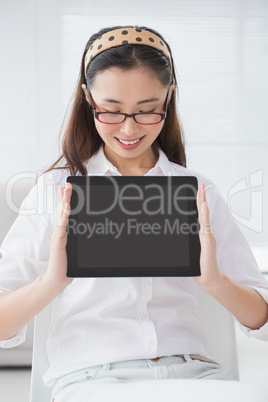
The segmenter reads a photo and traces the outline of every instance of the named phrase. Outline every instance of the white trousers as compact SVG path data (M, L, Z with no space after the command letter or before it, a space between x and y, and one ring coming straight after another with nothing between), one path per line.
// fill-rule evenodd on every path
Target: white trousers
M229 380L235 380L230 372L218 364L198 360L194 360L188 355L183 355L183 357L174 356L166 357L161 357L158 361L154 361L147 359L119 362L92 367L88 369L78 371L67 375L61 378L53 389L51 402L91 402L120 401L119 396L126 384L135 383L135 389L144 382L152 381L152 389L155 387L153 382L157 380L161 384L165 384L166 390L167 401L178 401L181 399L172 399L175 395L169 395L171 389L167 380L162 382L158 380L202 379ZM133 394L128 395L128 402L136 400ZM143 400L150 401L155 399L149 397Z

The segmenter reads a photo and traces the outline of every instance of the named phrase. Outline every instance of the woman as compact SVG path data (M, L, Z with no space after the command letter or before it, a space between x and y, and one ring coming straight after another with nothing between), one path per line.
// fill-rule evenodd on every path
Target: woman
M251 336L268 339L267 313L268 285L259 271L248 244L235 224L219 192L210 180L186 168L186 160L182 136L176 110L176 94L177 84L171 50L160 34L148 28L127 26L103 29L91 37L86 46L82 59L80 75L73 106L63 141L63 154L38 181L22 204L21 211L33 212L20 215L8 234L1 248L0 276L0 337L2 346L7 347L15 340L23 342L25 335L25 325L51 301L52 315L48 343L49 369L44 377L45 384L52 388L54 401L93 400L99 387L115 383L162 378L205 378L232 379L231 374L217 363L212 361L206 348L206 340L200 324L193 312L198 285L214 297L233 314L244 332ZM200 183L197 202L200 226L201 259L201 276L194 278L141 278L73 279L66 277L67 261L66 255L67 227L72 189L69 182L63 190L67 175L91 175L195 175Z

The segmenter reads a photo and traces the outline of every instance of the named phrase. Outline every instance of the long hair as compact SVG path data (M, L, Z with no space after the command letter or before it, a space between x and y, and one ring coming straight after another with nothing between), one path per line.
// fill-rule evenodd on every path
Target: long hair
M168 44L166 43L170 53L173 66L172 73L168 59L160 52L152 47L140 45L126 45L109 49L96 56L91 62L88 67L86 77L85 76L85 57L88 49L97 38L105 33L115 29L124 28L138 28L147 30L157 35L165 41L163 37L156 31L147 27L131 26L114 26L116 27L105 28L91 36L87 43L82 57L79 75L76 88L73 96L74 98L70 115L66 126L62 143L62 154L43 174L54 169L69 169L71 175L75 175L79 172L82 176L87 174L85 163L99 148L103 144L103 140L98 133L95 126L94 117L91 108L86 99L82 88L82 84L86 85L88 90L92 85L96 76L99 72L112 67L118 67L124 70L128 70L142 67L147 71L154 74L165 87L173 83L176 89L173 92L168 106L167 115L164 124L160 133L152 145L154 150L158 146L162 149L170 161L186 167L186 158L182 131L180 126L176 109L176 98L177 83L171 50Z

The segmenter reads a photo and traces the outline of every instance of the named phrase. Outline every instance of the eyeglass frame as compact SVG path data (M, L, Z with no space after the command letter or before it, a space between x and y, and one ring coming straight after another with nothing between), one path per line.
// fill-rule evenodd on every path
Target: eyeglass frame
M154 113L156 112L149 113L145 112L139 113L129 114L118 112L97 112L96 109L97 106L94 100L90 91L87 91L88 93L91 104L92 110L94 117L95 118L100 122L104 124L121 124L128 118L132 117L137 124L147 125L151 125L158 124L162 121L166 119L167 115L167 110L168 106L170 86L169 86L166 98L164 103L165 107L164 109L164 113ZM159 115L161 116L161 120L159 122L155 123L140 123L136 121L135 116L138 115L143 115L145 114L150 114ZM124 115L124 118L122 122L114 123L110 123L104 122L100 120L98 118L100 114L117 114Z

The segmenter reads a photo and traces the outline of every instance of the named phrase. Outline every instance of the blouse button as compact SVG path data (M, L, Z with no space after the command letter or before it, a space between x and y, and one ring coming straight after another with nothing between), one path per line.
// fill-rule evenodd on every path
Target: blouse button
M145 312L140 312L139 314L140 318L146 318L147 317L147 313Z

